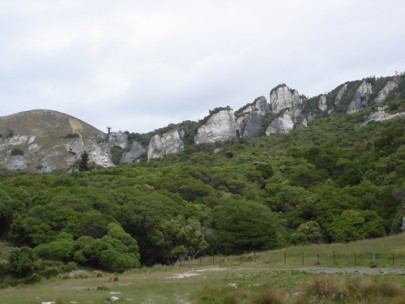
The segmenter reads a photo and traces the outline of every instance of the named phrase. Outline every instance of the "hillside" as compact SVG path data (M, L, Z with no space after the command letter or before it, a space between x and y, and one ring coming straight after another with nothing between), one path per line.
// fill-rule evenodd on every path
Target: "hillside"
M169 153L114 167L83 172L59 171L43 174L2 172L0 183L0 238L24 248L22 253L46 259L63 261L113 271L121 271L142 265L167 264L204 255L221 254L236 254L280 248L293 244L346 242L379 237L403 232L405 213L405 133L403 92L399 85L385 97L385 101L375 101L379 93L367 101L368 105L348 114L348 110L355 94L339 100L348 107L342 109L329 105L329 110L317 113L309 109L318 98L308 99L282 85L273 90L273 101L278 100L277 109L288 103L296 107L281 110L279 114L274 113L275 102L269 107L262 97L235 113L229 107L214 109L207 118L200 122L186 122L146 134L112 133L94 145L108 149L118 162L145 141L154 142L153 146ZM249 126L249 132L257 129L256 135L226 137L231 134L226 131L236 127L232 117L244 117L239 122ZM63 134L76 134L60 141L78 141L98 134L76 130L70 125L60 129ZM269 124L278 118L280 127L283 122L298 119L290 131L266 134ZM365 81L354 84L345 84L347 92L356 92ZM195 135L200 140L219 135L223 136L221 140L194 143ZM341 87L324 96L328 100L337 100ZM2 141L14 140L19 137L14 134ZM29 267L24 275L39 271ZM257 121L261 121L262 129L253 128ZM212 124L223 129L216 134ZM171 147L182 147L177 150L166 150ZM379 85L385 88L388 79ZM27 128L18 132L28 132Z
M57 170L71 170L84 151L89 154L89 160L93 167L105 167L160 158L173 154L180 154L201 144L225 142L238 138L245 138L286 134L302 128L307 128L309 124L317 120L342 114L352 116L360 112L364 114L361 120L366 124L371 121L380 121L405 116L405 75L400 75L377 78L373 77L347 82L337 87L328 93L309 98L283 84L277 86L271 90L268 99L263 96L235 111L230 107L219 107L209 111L209 115L198 122L188 121L170 124L166 127L143 134L118 131L105 134L82 121L65 114L47 110L34 110L0 118L1 141L0 146L1 165L7 169L46 172Z
M78 119L68 115L54 111L48 110L33 110L2 117L0 117L0 148L1 164L7 169L30 170L37 170L41 172L45 172L52 171L59 168L70 168L85 150L89 152L95 151L98 144L106 135L101 131Z

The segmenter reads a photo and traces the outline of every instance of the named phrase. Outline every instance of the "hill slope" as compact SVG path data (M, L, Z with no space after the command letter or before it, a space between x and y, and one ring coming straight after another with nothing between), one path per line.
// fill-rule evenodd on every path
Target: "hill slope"
M76 118L59 112L48 110L33 110L2 117L0 117L0 155L1 159L0 163L7 169L33 170L35 169L43 172L50 171L60 168L71 167L84 151L91 153L92 160L101 165L108 165L111 163L105 149L99 143L105 137L104 133L88 124Z

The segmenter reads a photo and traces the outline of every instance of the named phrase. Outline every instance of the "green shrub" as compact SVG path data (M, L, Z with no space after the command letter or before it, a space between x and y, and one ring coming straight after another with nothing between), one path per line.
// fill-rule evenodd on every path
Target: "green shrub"
M23 277L28 275L33 272L36 268L36 262L38 259L36 255L32 249L28 247L24 246L25 247L18 248L12 251L9 257L9 268L10 272L18 276Z
M24 155L24 153L22 149L15 147L11 150L11 153L10 151L11 156L15 156L22 155L20 156Z

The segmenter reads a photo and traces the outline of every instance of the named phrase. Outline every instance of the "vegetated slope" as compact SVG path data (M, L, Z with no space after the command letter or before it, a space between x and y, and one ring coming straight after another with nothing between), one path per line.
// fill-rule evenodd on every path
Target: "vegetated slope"
M28 170L45 168L43 171L53 170L56 168L66 168L72 160L75 148L86 145L90 146L99 139L103 138L104 133L99 130L80 120L71 116L59 112L48 110L33 110L2 117L0 117L0 148L1 164L9 169L19 169Z
M84 173L11 176L2 178L0 182L1 236L17 244L31 246L40 257L70 261L111 270L121 270L138 265L139 251L142 264L171 263L188 256L195 257L204 254L233 254L281 247L291 243L341 242L378 237L401 231L402 219L405 214L404 200L405 182L405 129L404 118L396 118L386 121L365 123L372 108L350 115L340 114L313 121L304 129L295 130L288 134L278 134L267 137L238 138L232 141L191 146L182 153L144 163L131 164L111 169ZM403 100L397 99L393 103L402 104Z

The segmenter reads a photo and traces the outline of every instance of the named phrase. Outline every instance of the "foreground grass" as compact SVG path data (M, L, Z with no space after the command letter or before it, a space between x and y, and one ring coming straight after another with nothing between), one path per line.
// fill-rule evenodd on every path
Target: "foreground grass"
M65 274L30 286L20 286L0 289L0 303L15 304L34 304L52 300L60 304L99 303L107 303L112 296L119 297L118 303L194 303L198 304L213 303L243 304L290 303L296 304L317 303L405 303L405 276L401 274L372 275L353 273L356 269L361 270L383 267L392 267L391 255L396 255L396 268L400 268L405 262L400 258L405 251L405 234L380 239L356 242L345 244L299 246L276 251L246 254L242 256L218 257L207 257L191 262L184 262L173 267L164 266L132 270L118 275L89 271L88 275L70 278ZM331 266L343 272L325 275L319 272L329 272ZM350 274L343 271L347 266L354 271ZM336 260L324 258L331 257L334 251ZM357 258L356 265L352 261L355 254ZM313 272L313 265L317 265L317 272ZM2 251L7 251L8 247L3 245Z
M67 279L55 278L43 281L33 286L22 286L0 290L0 302L10 304L41 303L45 301L54 301L59 304L74 303L105 303L113 296L119 297L118 303L194 303L198 304L211 303L233 303L237 304L256 303L357 303L378 303L403 303L405 281L405 277L398 275L392 275L377 276L337 274L331 275L318 274L307 271L303 268L298 270L290 269L274 269L260 263L251 263L243 266L215 267L210 268L168 267L162 267L128 271L117 276L113 274L91 275L86 278L71 278Z

